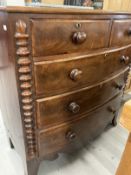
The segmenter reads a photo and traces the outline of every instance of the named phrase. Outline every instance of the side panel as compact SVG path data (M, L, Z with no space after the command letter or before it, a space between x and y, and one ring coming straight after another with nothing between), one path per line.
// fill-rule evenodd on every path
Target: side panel
M12 25L8 23L8 14L4 12L0 12L0 109L2 112L3 119L5 124L8 136L11 139L16 150L25 161L26 159L25 154L25 150L23 133L21 117L18 97L17 86L16 77L15 66L15 62L14 51L13 38L11 30L12 30Z

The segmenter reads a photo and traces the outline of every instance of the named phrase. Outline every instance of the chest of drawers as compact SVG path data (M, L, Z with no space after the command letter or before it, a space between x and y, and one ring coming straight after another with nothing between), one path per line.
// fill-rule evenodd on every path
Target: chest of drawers
M123 13L114 13L98 11L92 11L72 9L31 7L9 7L0 9L0 33L1 37L0 42L0 91L2 98L0 98L0 103L7 132L10 141L11 147L16 149L23 161L25 169L25 175L36 175L41 159L52 159L57 157L60 153L64 153L68 154L85 146L91 140L100 134L109 125L116 125L124 89L130 67L131 58L131 14Z

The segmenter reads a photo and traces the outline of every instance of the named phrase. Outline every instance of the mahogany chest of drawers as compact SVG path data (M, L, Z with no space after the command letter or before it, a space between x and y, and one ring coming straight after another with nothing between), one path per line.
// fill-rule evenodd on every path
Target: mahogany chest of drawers
M41 160L55 158L61 153L69 153L77 150L81 148L101 133L109 125L117 125L117 118L121 104L122 97L128 74L130 68L131 56L131 14L96 11L92 11L73 9L30 7L8 7L6 8L1 8L0 15L0 90L1 97L0 100L0 106L10 142L12 148L15 148L20 155L24 163L25 171L25 175L36 175Z

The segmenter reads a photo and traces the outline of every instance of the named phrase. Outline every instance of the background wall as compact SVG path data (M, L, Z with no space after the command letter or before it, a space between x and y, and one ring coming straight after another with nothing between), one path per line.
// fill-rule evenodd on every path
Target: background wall
M16 6L21 6L25 4L25 0L0 0L0 5L4 5L13 6L18 5Z
M130 11L131 13L131 0L104 0L104 10L112 10L115 11L113 10L120 11Z
M103 9L106 10L125 11L130 11L131 13L131 0L103 0L104 1L104 5ZM3 5L6 1L7 5L12 5L16 4L19 5L23 5L24 3L24 1L29 2L33 1L31 0L18 0L20 1L16 0L0 0L0 5ZM64 0L40 0L44 3L55 4L63 4L64 2ZM101 1L102 1L102 0L98 0Z
M42 0L43 3L54 4L63 4L64 2L64 0Z

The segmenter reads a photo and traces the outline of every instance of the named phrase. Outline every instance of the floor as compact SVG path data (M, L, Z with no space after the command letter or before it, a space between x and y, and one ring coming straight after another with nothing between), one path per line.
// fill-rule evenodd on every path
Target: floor
M123 128L120 125L115 128L112 128L106 131L94 141L91 143L80 152L77 154L68 156L62 155L55 161L44 161L42 162L40 168L39 173L38 175L72 175L72 174L77 175L115 175L116 170L118 165L128 136L128 131ZM0 175L18 175L18 171L19 171L19 175L24 175L21 159L20 158L15 151L10 149L8 141L6 135L3 122L2 121L1 112L0 114Z

